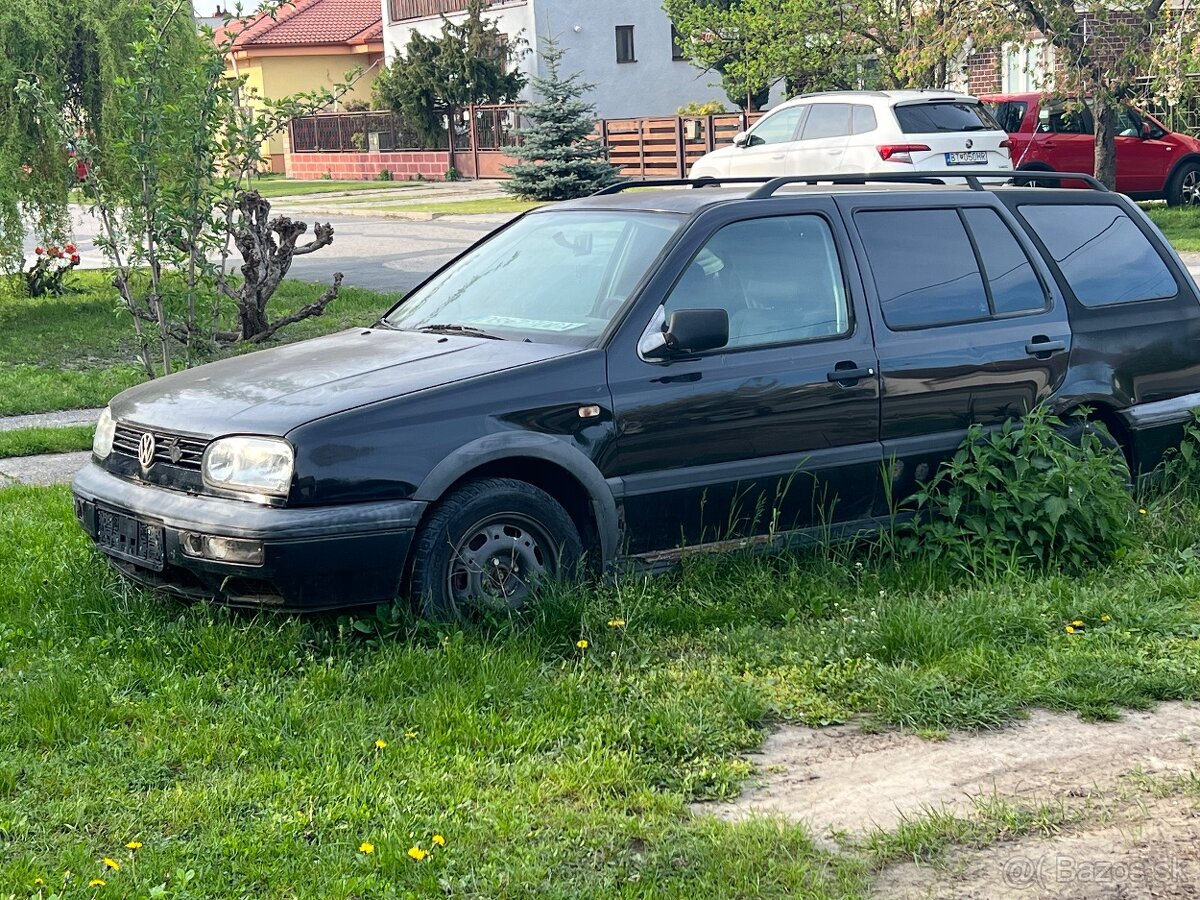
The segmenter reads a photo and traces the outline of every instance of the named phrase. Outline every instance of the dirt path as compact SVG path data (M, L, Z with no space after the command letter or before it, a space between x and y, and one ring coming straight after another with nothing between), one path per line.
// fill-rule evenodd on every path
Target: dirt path
M979 800L996 797L1024 806L1052 803L1074 806L1128 796L1129 775L1150 776L1151 781L1192 774L1200 760L1200 705L1169 702L1150 712L1130 712L1114 723L1086 723L1076 715L1034 711L1027 721L1000 731L951 735L943 741L929 741L907 733L868 734L851 725L816 730L789 726L773 734L753 758L757 775L734 803L696 805L695 812L732 820L765 813L806 822L818 839L836 848L835 835L863 836L875 829L892 830L905 819L916 819L933 809L971 818ZM1162 799L1144 793L1111 815L1089 815L1057 836L1024 838L981 849L953 849L939 865L894 864L881 874L876 890L880 897L1099 897L1200 897L1200 819L1194 818L1190 791Z

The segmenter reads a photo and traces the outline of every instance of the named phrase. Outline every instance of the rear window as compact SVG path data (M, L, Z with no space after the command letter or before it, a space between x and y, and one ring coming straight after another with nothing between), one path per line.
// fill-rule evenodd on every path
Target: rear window
M925 103L901 105L894 108L901 130L906 134L926 134L931 133L994 130L1001 130L999 125L981 104L967 102L931 102Z
M1159 253L1138 226L1119 207L1094 204L1026 204L1019 207L1020 212L1047 248L1079 302L1084 306L1093 307L1170 298L1178 294L1178 285Z

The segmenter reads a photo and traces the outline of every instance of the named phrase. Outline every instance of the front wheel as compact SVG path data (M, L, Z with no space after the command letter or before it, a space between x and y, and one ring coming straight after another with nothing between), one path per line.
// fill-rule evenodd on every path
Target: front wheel
M540 585L576 574L584 555L579 532L566 510L551 495L528 483L506 478L483 478L462 485L438 504L421 530L415 543L411 590L423 617L441 621L471 617L487 611L515 611L526 607Z
M1200 206L1200 164L1189 163L1182 166L1172 177L1166 191L1166 199L1169 206L1176 207L1193 207Z

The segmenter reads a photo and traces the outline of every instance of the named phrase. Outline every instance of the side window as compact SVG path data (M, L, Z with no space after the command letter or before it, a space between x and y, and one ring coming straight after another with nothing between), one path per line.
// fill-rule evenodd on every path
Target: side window
M861 211L854 216L880 299L884 319L889 329L898 330L954 324L988 318L990 312L982 275L965 228L956 209L917 210Z
M876 117L873 109L869 106L856 104L852 106L852 133L856 135L863 134L875 131L878 126Z
M794 215L747 220L730 224L715 233L693 259L664 303L667 318L675 309L692 308L723 309L729 314L729 348L760 346L831 337L850 333L848 304L835 242L828 223L818 215Z
M1045 245L1079 302L1088 307L1170 298L1178 293L1178 284L1158 252L1141 230L1119 207L1099 204L1026 204L1019 207L1020 213Z
M1021 101L1008 101L999 104L994 110L994 115L1003 130L1009 133L1017 133L1021 130L1021 126L1027 111L1028 103Z
M1044 287L1027 255L1008 226L995 210L987 208L967 208L962 211L978 250L991 300L993 313L1000 315L1040 311L1046 308L1047 299Z
M833 104L820 103L811 105L811 111L803 131L803 140L848 136L851 132L851 108L849 104Z
M781 109L763 118L752 130L749 143L753 146L789 142L795 140L798 127L802 121L807 110L808 106L795 106Z
M1039 132L1093 135L1093 117L1086 105L1079 103L1066 103L1061 102L1050 102L1043 106L1039 112Z

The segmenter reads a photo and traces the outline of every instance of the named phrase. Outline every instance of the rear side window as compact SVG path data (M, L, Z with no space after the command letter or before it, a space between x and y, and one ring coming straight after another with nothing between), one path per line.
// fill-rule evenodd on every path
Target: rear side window
M874 111L870 106L862 105L852 105L852 133L857 135L871 132L877 129L877 121Z
M974 238L985 273L995 315L1003 315L1039 311L1046 307L1046 292L1029 259L1012 232L995 210L987 208L969 208L962 211Z
M803 136L805 140L846 136L851 133L850 128L851 108L850 104L812 104L807 122L804 127Z
M1047 305L1046 291L1031 261L1002 217L991 208L969 208L960 210L895 210L858 213L854 218L863 241L879 295L884 319L891 330L943 326L1044 310Z
M956 209L896 210L860 212L855 217L879 295L884 319L889 329L900 330L958 323L988 318L990 312L981 272L965 228Z
M955 102L931 102L896 106L895 111L901 130L906 134L926 134L931 133L994 130L1001 130L998 124L984 107L977 103Z
M989 109L1001 128L1008 133L1016 133L1020 131L1029 105L1023 101L1004 101Z
M1159 253L1136 224L1119 207L1094 204L1027 204L1019 207L1021 214L1046 246L1074 294L1082 305L1090 307L1169 298L1178 294L1178 285Z

